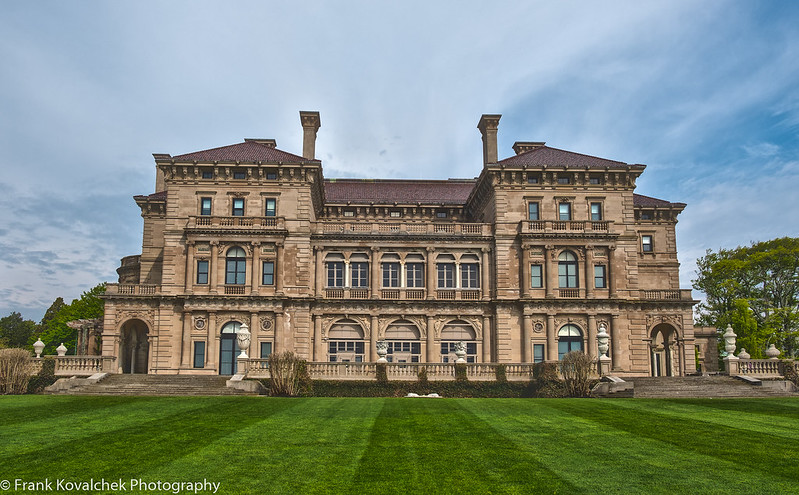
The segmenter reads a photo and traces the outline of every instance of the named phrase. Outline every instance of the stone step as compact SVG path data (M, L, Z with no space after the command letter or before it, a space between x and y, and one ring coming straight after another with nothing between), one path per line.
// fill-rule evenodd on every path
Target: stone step
M674 377L633 377L626 380L634 384L634 397L647 398L662 398L677 397L692 398L711 397L715 398L756 397L773 397L796 396L797 394L750 384L732 377L718 376Z
M109 375L99 382L71 389L62 393L74 395L138 395L147 396L151 395L164 396L227 396L256 395L247 392L227 387L226 383L229 377L221 376L158 375L130 374L116 374Z

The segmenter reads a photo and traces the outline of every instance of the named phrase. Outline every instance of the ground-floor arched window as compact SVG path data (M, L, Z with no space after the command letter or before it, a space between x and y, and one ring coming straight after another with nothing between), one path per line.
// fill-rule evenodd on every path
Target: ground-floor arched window
M385 340L388 346L386 359L390 362L398 363L409 362L417 363L421 361L421 336L418 327L410 321L406 320L396 320L387 327L385 335Z
M330 362L364 362L365 347L364 332L360 324L350 319L342 319L333 324L328 332L328 357Z
M561 360L566 353L573 351L583 351L583 334L578 326L570 324L562 326L558 333L558 359Z
M466 344L466 361L470 363L476 362L477 349L476 334L472 326L468 323L462 320L455 320L448 323L442 328L441 335L441 358L444 363L456 361L457 357L455 353L456 349L456 344L461 341Z

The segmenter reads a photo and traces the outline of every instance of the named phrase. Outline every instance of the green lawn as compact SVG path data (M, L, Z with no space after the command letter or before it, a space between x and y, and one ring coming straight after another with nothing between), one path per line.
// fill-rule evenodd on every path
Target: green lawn
M146 481L210 481L222 483L218 493L658 493L796 493L799 489L799 399L604 400L546 399L406 399L218 397L190 398L23 396L0 398L0 480L14 481L122 479L129 494L132 478Z

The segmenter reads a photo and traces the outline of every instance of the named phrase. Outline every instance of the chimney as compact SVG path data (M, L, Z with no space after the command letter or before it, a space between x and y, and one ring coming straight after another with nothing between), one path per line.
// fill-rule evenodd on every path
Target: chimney
M315 142L317 132L321 124L319 112L300 111L300 117L303 130L303 157L308 160L315 160Z
M539 148L544 147L546 142L524 142L518 141L513 144L513 149L516 154L517 155Z
M498 125L501 115L497 114L483 114L477 126L482 135L483 147L483 152L484 166L490 163L494 163L498 162L497 133Z

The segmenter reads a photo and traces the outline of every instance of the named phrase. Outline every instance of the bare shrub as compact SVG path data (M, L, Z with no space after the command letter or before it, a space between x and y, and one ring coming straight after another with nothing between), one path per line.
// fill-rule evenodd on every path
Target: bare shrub
M0 349L0 394L24 394L27 390L28 382L33 370L33 365L31 355L27 350L15 348L8 348L6 349Z
M560 369L564 382L566 388L566 392L569 397L585 397L589 396L590 388L590 381L589 376L593 359L586 354L580 351L573 351L564 355L560 363Z
M286 352L274 353L269 356L270 388L270 395L277 396L295 396L299 394L304 383L309 383L306 361L301 359L291 351L284 351Z

